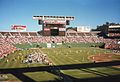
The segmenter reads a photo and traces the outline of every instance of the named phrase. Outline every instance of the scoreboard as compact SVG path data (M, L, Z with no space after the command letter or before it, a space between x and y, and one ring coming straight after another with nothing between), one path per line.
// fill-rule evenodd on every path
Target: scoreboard
M42 25L42 27L43 35L48 36L65 36L66 29L66 25L69 25L71 20L74 20L74 17L72 16L33 16L33 19L38 20L38 24L41 25Z

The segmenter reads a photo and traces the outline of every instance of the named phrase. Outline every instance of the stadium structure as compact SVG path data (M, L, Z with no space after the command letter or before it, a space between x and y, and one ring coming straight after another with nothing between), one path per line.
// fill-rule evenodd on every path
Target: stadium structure
M108 28L108 37L115 38L120 38L120 25L110 25Z
M110 81L112 77L112 81L116 82L120 80L118 76L120 75L119 70L120 46L120 39L115 36L120 37L120 30L118 26L109 26L108 30L109 34L110 37L114 37L114 38L106 38L99 36L100 31L90 31L90 29L87 29L86 31L78 29L66 29L66 25L70 25L70 20L76 19L72 16L33 16L33 19L38 20L38 24L42 25L42 31L40 32L34 32L20 31L22 30L26 30L28 26L22 25L12 25L12 30L18 30L13 32L9 31L0 31L0 82L2 77L4 81L16 81L34 82L34 80L39 82L40 81L52 81L56 79L57 77L57 81L62 82L81 82L79 81L87 82L91 82L89 81L96 82L110 82ZM7 74L8 78L1 76L5 74ZM18 79L14 78L15 75ZM29 72L33 72L34 73L29 73ZM11 74L13 75L8 75ZM32 79L29 78L31 77Z
M38 24L42 25L42 31L40 32L26 32L27 26L23 25L12 25L11 29L17 31L12 32L2 31L0 32L0 36L3 42L1 42L1 45L5 42L9 43L10 45L14 44L31 43L35 42L38 43L63 43L61 42L67 43L71 42L70 43L74 42L79 43L79 42L92 43L105 43L105 47L104 48L114 49L115 48L120 49L119 44L118 46L119 40L119 38L116 39L116 37L120 37L120 25L113 25L109 26L108 31L109 38L110 37L114 37L114 39L100 37L97 35L101 32L99 31L86 31L84 32L80 31L80 28L76 30L70 29L66 30L66 25L68 25L70 24L70 20L74 20L76 18L72 16L33 16L33 19L38 20ZM4 53L3 51L0 56L2 57ZM21 31L25 30L24 31L24 32ZM7 53L6 51L5 53Z
M72 16L33 16L33 20L34 19L38 20L39 25L42 25L42 34L45 36L57 36L57 35L61 36L65 36L66 29L66 25L69 25L70 24L70 20L74 20L74 17Z

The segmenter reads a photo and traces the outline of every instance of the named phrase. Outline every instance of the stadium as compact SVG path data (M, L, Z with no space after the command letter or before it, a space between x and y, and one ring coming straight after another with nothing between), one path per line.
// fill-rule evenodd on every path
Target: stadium
M120 80L120 29L120 25L109 25L107 34L108 34L107 38L102 37L104 36L99 36L101 32L102 31L93 31L85 32L87 31L82 32L76 29L67 29L66 25L70 25L70 21L74 20L76 18L73 16L33 16L33 19L38 21L38 25L42 25L42 30L41 30L37 32L29 32L25 31L23 32L20 30L25 30L27 27L23 25L12 25L12 30L18 30L13 32L9 31L0 31L0 81L11 82L65 82L119 82Z

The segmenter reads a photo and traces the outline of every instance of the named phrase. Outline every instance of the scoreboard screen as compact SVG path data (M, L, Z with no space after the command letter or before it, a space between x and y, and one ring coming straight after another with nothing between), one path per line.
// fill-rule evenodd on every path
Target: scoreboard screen
M49 24L66 24L66 21L54 20L44 20L44 23Z

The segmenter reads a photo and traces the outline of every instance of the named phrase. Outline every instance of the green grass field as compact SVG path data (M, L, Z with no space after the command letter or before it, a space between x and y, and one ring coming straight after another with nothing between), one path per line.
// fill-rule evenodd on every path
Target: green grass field
M56 65L67 65L78 64L91 63L93 62L89 60L88 57L92 55L97 55L102 53L104 54L108 53L112 53L112 51L104 49L100 49L100 48L86 46L86 44L82 43L82 47L81 44L77 44L73 43L74 44L67 44L59 46L58 46L55 48L45 48L29 49L25 49L27 45L27 48L29 48L29 45L23 44L22 45L22 49L24 46L24 50L15 51L15 52L10 54L5 58L0 60L0 69L18 68L23 68L28 67L28 64L23 64L22 61L25 57L27 55L30 53L37 51L40 49L43 53L47 54L49 58L55 66ZM107 67L98 67L94 68L78 69L59 70L62 72L62 73L70 76L76 78L91 78L105 76L120 74L120 70L119 68ZM60 77L46 71L40 71L36 72L28 72L23 74L31 78L36 81L42 82L42 81L59 80L60 78ZM7 74L7 79L13 81L21 81L13 75L11 74ZM29 67L48 66L47 65L41 64L29 64ZM118 57L113 57L119 59L120 57L120 56L116 56ZM16 46L21 48L21 45L18 45ZM37 45L32 45L32 47L35 47ZM68 45L72 47L70 48L68 48ZM91 45L90 43L89 45ZM8 59L8 63L7 61ZM45 47L45 44L44 45Z

